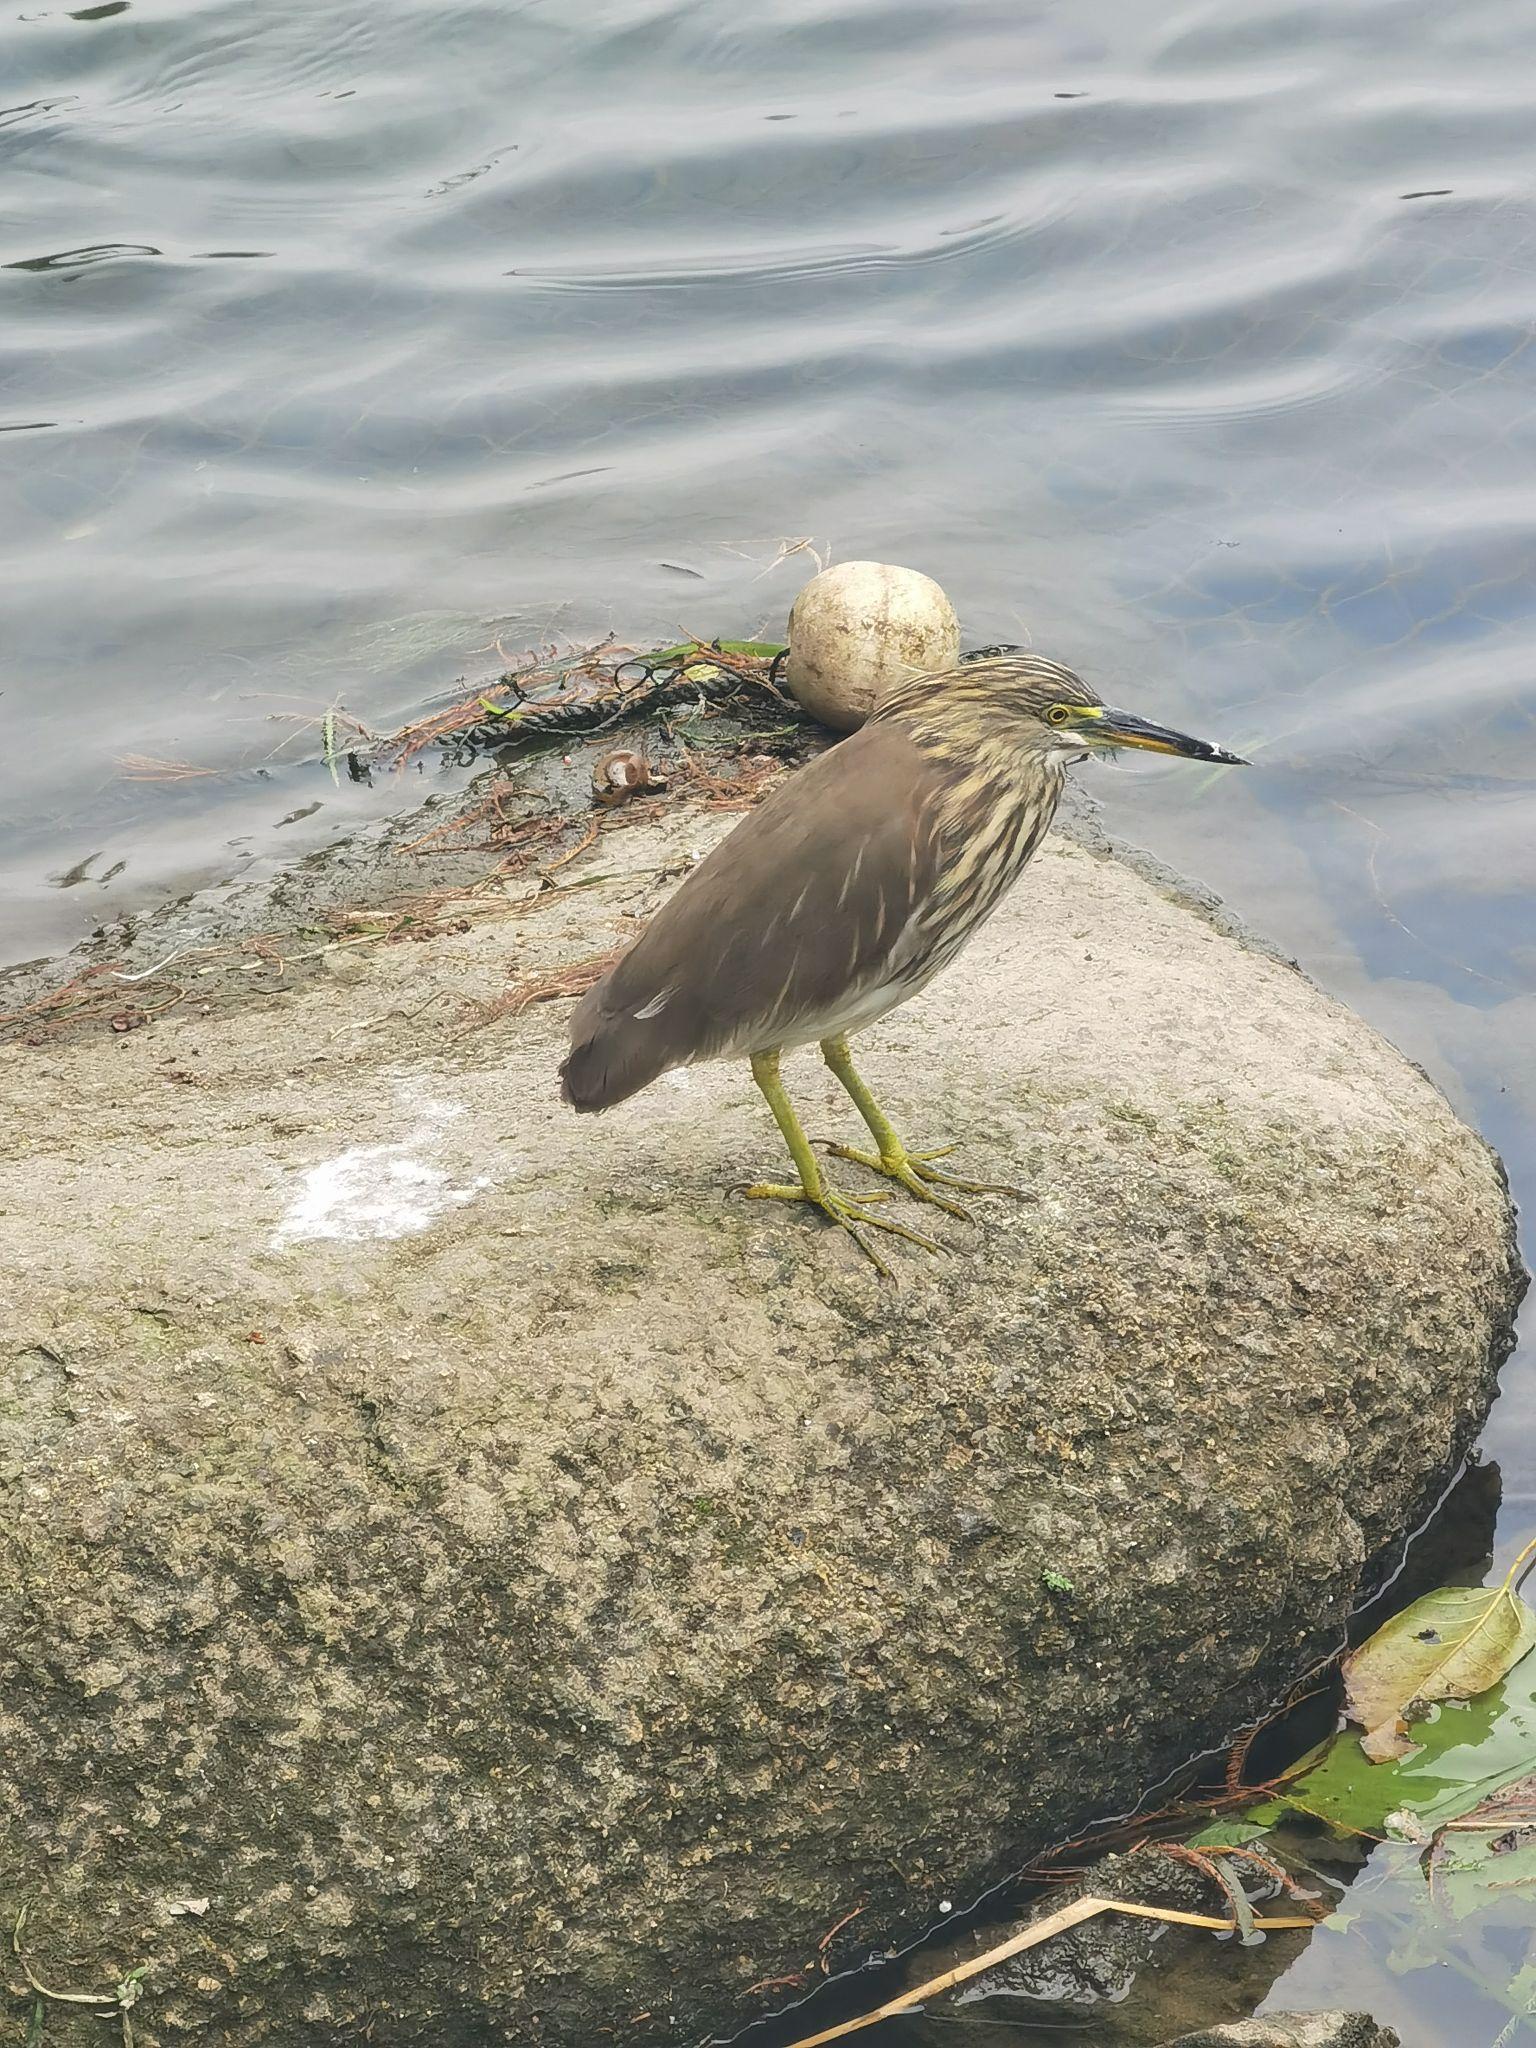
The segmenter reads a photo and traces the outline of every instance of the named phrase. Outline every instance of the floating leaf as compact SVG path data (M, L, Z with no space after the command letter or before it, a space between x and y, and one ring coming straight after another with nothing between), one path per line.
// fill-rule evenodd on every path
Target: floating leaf
M1484 1912L1502 1894L1513 1894L1511 1902L1536 1906L1536 1833L1526 1832L1505 1849L1498 1846L1502 1838L1459 1834L1438 1838L1431 1881L1436 1909L1459 1923Z
M1377 1764L1366 1758L1352 1733L1345 1733L1320 1748L1284 1786L1280 1795L1287 1805L1352 1833L1410 1839L1414 1818L1427 1836L1447 1821L1461 1819L1528 1777L1536 1760L1536 1661L1534 1657L1516 1669L1500 1686L1465 1705L1443 1705L1414 1728L1418 1746L1403 1759ZM1253 1809L1244 1809L1242 1819L1254 1819Z
M1491 2048L1505 2048L1505 2044L1517 2039L1517 2030L1536 2013L1536 1966L1526 1964L1511 1981L1505 1993L1505 2002L1512 2015L1512 2020L1493 2044Z
M1481 1800L1460 1819L1458 1825L1467 1831L1475 1828L1496 1831L1512 1828L1523 1829L1536 1828L1536 1772L1513 1781Z
M1263 1837L1269 1830L1269 1823L1254 1817L1259 1811L1255 1808L1246 1809L1243 1816L1224 1819L1218 1816L1196 1833L1184 1838L1184 1847L1204 1850L1242 1847ZM1273 1807L1273 1819L1282 1818L1286 1809L1276 1802L1265 1802Z
M1414 1747L1407 1724L1437 1702L1474 1699L1496 1685L1536 1643L1536 1615L1507 1580L1495 1588L1444 1587L1425 1595L1388 1621L1343 1663L1347 1713L1362 1727L1361 1750L1375 1763L1406 1757Z
M1277 1797L1261 1799L1243 1809L1240 1817L1242 1821L1253 1825L1257 1832L1265 1832L1287 1817L1288 1809L1284 1800Z

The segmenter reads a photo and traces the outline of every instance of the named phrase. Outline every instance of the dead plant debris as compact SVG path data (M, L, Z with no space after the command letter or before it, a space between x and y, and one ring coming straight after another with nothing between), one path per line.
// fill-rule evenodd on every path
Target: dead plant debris
M626 948L622 945L569 963L563 968L516 983L501 996L468 1006L465 1029L478 1028L493 1022L516 1017L533 1005L555 1000L574 1000L585 994L607 972Z
M81 1026L126 1035L242 975L255 978L235 984L253 993L293 986L294 972L344 948L423 941L525 911L554 889L584 888L604 877L556 880L604 834L642 821L659 801L694 803L709 811L747 811L804 743L809 725L777 686L775 645L694 639L641 655L610 640L580 651L531 651L493 681L388 734L374 734L334 703L317 715L277 714L317 736L333 778L343 757L356 780L380 763L401 767L434 745L459 762L495 747L502 769L460 809L396 850L414 858L483 857L484 867L465 881L401 893L373 907L318 911L311 931L260 934L219 944L180 948L151 967L131 968L122 959L91 964L65 984L0 1015L0 1035L34 1048ZM656 738L603 753L593 765L591 810L573 815L526 778L526 763L502 752L513 741L591 733L640 718L649 719ZM586 980L587 962L513 989L473 1012L477 1022L517 1014L531 1003L579 996L612 957L605 954ZM119 770L138 779L175 780L221 772L144 755L126 755ZM774 723L742 734L742 713L770 706ZM704 737L728 711L734 723L708 745Z
M563 652L553 647L531 650L501 675L390 733L366 736L365 751L372 762L400 770L433 746L459 766L516 741L591 735L639 718L655 718L686 706L705 717L727 706L737 710L769 704L801 725L805 717L777 685L776 668L784 649L773 643L708 641L695 637L670 648L640 652L611 640L589 648Z

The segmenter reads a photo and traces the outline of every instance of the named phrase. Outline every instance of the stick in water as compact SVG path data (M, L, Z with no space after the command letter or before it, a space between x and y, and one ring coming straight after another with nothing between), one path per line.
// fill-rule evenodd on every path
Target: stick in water
M902 1994L873 2011L791 2044L793 2048L820 2048L891 2017L914 2014L922 2002L977 1975L1000 1962L1100 1914L1113 1912L1170 1923L1228 1932L1234 1926L1230 1917L1219 1917L1087 1895L1072 1902L976 1957ZM1316 1927L1317 1921L1309 1916L1256 1917L1254 1927L1263 1931Z

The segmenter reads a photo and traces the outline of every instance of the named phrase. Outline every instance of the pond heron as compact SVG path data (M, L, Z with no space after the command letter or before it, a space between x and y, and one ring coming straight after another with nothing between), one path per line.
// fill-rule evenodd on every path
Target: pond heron
M1068 667L1013 650L898 684L857 732L790 776L692 871L639 938L577 1006L561 1092L578 1111L599 1111L627 1099L669 1070L704 1060L744 1055L788 1146L799 1181L750 1185L749 1197L807 1203L849 1232L884 1275L891 1271L865 1232L877 1229L937 1252L937 1241L873 1210L889 1193L844 1193L831 1186L780 1080L781 1053L814 1042L868 1127L874 1150L832 1145L830 1152L882 1174L913 1196L968 1219L952 1192L1021 1191L957 1177L933 1164L952 1148L910 1151L852 1064L847 1039L911 998L956 957L1022 871L1051 823L1069 762L1125 746L1237 766L1242 757L1108 706Z

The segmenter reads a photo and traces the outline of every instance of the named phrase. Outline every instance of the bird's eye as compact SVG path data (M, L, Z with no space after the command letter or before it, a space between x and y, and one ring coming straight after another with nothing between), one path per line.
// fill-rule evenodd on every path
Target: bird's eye
M1046 714L1047 723L1054 727L1060 727L1067 723L1071 715L1069 707L1064 704L1058 703L1050 706Z

